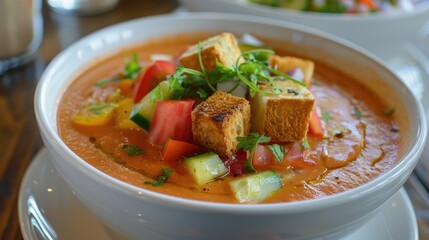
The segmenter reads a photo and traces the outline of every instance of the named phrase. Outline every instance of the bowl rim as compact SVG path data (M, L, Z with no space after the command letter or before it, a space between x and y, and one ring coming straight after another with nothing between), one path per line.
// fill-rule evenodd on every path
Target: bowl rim
M243 214L274 215L287 213L305 212L335 206L353 199L365 196L375 191L393 177L397 177L416 164L425 144L427 136L426 118L422 105L408 87L378 58L366 50L348 41L327 33L296 24L273 19L238 14L216 13L191 13L184 15L162 15L140 18L116 24L99 30L79 40L64 50L53 59L43 73L37 86L35 94L35 113L41 134L46 136L54 150L67 158L68 162L78 169L87 169L82 173L105 185L109 185L112 189L125 195L136 197L155 203L182 209L213 212L224 211ZM418 122L416 144L412 146L400 161L391 169L367 183L340 193L320 198L293 202L277 203L244 204L208 202L177 197L159 193L132 185L117 179L97 169L75 154L62 140L53 126L57 124L52 122L44 111L44 94L49 93L48 89L50 78L54 72L62 69L60 67L72 52L85 42L93 38L124 27L128 25L136 24L143 21L148 22L190 20L197 20L214 21L219 20L269 24L279 28L284 28L324 38L337 44L342 45L361 54L392 75L396 82L401 85L415 103L416 110L419 114L416 121ZM58 96L63 92L59 91Z
M427 1L421 2L411 10L405 10L401 9L390 11L383 12L379 12L374 14L369 13L355 14L329 13L311 12L306 12L297 10L281 8L276 8L268 6L260 5L246 1L240 0L219 0L226 4L231 4L242 7L248 10L266 15L267 14L274 14L278 17L284 17L293 16L299 18L303 18L315 20L334 20L355 21L382 20L392 20L412 17L418 15L424 14L429 12L429 2ZM190 1L188 0L180 0L183 1Z

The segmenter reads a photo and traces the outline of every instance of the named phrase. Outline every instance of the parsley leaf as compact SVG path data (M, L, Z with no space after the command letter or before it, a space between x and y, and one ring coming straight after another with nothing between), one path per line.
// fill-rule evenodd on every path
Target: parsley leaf
M364 117L364 116L360 110L356 107L353 107L352 114L354 117L359 119L363 117Z
M171 99L181 99L188 89L192 88L193 91L194 89L191 87L198 86L203 85L205 84L200 82L204 82L203 77L203 73L199 71L181 66L177 66L175 73L168 78L168 80L170 88L174 90L174 96L171 96Z
M282 162L283 158L284 158L285 152L284 146L283 146L276 144L272 144L274 145L269 145L268 147L273 153L276 157L279 162Z
M98 81L95 83L95 86L99 87L103 87L110 83L111 82L118 81L122 79L121 77L116 76L116 77L105 79Z
M110 103L98 103L100 104L95 104L91 105L87 108L89 111L93 111L95 112L100 111L111 105Z
M245 166L245 171L251 173L256 172L252 164L252 160L254 153L255 150L258 143L267 143L271 141L271 138L267 137L263 135L260 135L256 133L250 133L248 137L237 137L238 144L237 145L237 149L242 149L246 151L250 151L250 153Z
M290 80L295 82L298 84L305 86L305 84L291 77L286 74L268 66L262 61L258 60L255 55L261 53L274 54L274 51L267 49L258 49L245 52L237 59L236 67L236 71L237 77L249 87L249 93L252 98L256 92L266 95L279 95L282 91L275 83L273 79L269 73L273 73L279 78L283 80ZM259 89L258 84L259 81L267 81L273 86L274 92L269 92ZM246 61L243 63L238 63L242 57Z
M137 146L133 145L128 145L124 144L126 145L122 145L122 149L127 152L129 156L135 156L140 155L144 153L144 151Z
M139 64L138 59L138 54L136 53L134 53L132 59L126 62L126 64L123 72L124 76L124 79L135 79L138 73L142 68Z
M101 80L96 82L95 86L99 87L103 87L112 82L118 81L126 79L131 79L131 80L136 78L139 72L142 68L139 64L138 59L138 54L134 52L131 60L125 59L125 66L123 70L122 76L117 76L106 79Z
M385 116L392 115L395 111L395 109L393 108L387 108L389 109L384 109L382 113L384 114L382 115L387 115Z
M174 171L168 168L162 168L163 174L157 177L157 181L152 181L154 182L148 181L143 182L146 184L148 184L157 187L162 185L167 181L169 177L173 172Z
M302 143L303 148L305 149L309 149L310 147L310 145L309 145L307 137L305 138L304 139Z
M198 88L197 93L201 98L207 98L208 96L207 92L203 89L205 88Z
M216 64L214 69L209 72L209 75L212 82L214 78L215 79L217 80L216 83L219 83L227 81L232 79L236 79L236 70L234 66L228 67L224 65L221 63L216 59Z
M329 110L324 110L322 114L322 120L326 123L328 123L332 118L331 114Z
M178 66L175 73L168 78L170 88L173 88L178 95L173 99L179 99L185 97L195 97L206 98L217 91L216 84L232 80L238 81L237 87L241 81L247 85L251 96L254 96L256 92L266 95L279 95L282 91L275 83L274 79L270 75L271 72L278 78L282 80L290 80L296 82L301 85L305 86L305 84L273 68L267 66L265 61L258 59L259 54L274 54L274 51L267 49L258 49L245 52L238 58L234 66L228 67L224 65L216 60L215 68L208 71L203 64L202 55L201 43L199 43L197 53L201 71ZM262 80L270 83L274 90L273 92L261 90L258 85Z

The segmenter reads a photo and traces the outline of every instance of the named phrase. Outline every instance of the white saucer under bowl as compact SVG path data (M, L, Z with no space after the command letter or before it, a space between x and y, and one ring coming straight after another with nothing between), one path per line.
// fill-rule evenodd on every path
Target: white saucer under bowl
M21 184L18 203L19 220L23 235L25 240L48 239L96 239L100 240L107 239L125 239L104 226L86 207L82 205L71 190L66 184L53 165L46 149L42 149L33 160L26 173ZM412 205L408 196L404 189L403 188L381 207L381 211L375 215L372 219L352 234L345 238L345 240L355 240L368 239L387 240L418 239L418 232L416 218Z

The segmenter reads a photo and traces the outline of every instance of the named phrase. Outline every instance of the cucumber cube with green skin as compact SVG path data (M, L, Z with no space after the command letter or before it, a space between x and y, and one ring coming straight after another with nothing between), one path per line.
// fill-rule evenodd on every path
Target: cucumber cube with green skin
M208 152L193 157L187 158L184 161L186 167L197 183L198 185L202 185L212 181L217 178L226 174L228 171L223 162L218 155L212 152Z
M129 119L131 120L144 129L149 131L150 125L155 111L156 105L157 100L168 100L172 94L174 90L170 89L168 81L163 81L158 84L158 86L153 89L136 104L132 109Z
M230 182L230 186L237 200L241 203L258 203L264 200L279 190L283 185L280 177L275 171L270 170L262 172L242 177L239 178Z

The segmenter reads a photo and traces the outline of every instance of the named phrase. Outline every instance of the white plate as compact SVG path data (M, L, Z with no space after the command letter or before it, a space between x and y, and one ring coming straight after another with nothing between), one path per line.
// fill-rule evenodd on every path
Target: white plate
M19 220L23 235L25 240L42 239L125 239L104 226L92 213L81 204L59 174L51 162L48 152L43 148L33 160L24 177L21 186L18 203ZM393 239L401 240L404 239L418 239L417 223L414 211L409 198L404 189L403 188L381 207L381 211L377 214L368 222L354 233L344 240L378 239L376 240Z

